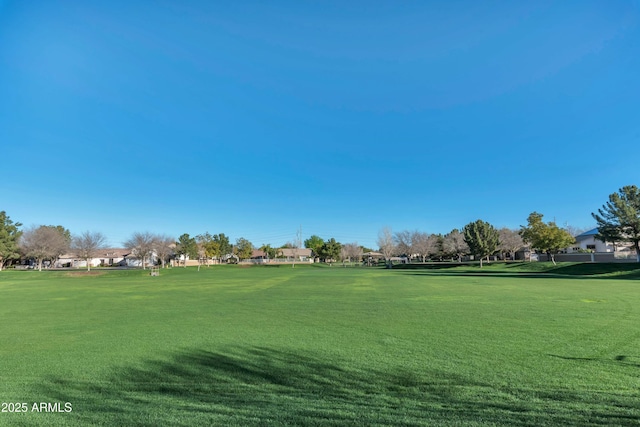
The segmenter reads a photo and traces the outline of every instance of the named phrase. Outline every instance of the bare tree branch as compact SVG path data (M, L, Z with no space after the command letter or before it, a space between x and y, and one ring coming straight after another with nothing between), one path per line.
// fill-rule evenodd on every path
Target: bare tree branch
M90 271L91 264L91 260L96 257L99 251L105 247L106 243L106 237L99 232L94 232L86 231L81 234L72 238L71 247L71 251L80 258L86 261L87 265L87 271Z

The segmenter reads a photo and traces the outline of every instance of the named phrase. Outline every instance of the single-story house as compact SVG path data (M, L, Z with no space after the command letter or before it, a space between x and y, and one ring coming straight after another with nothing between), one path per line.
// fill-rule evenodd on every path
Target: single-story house
M265 251L264 251L256 249L252 250L251 258L253 260L263 260L268 258L268 257Z
M586 251L599 253L606 252L613 252L617 250L615 244L598 239L598 229L594 228L583 233L575 237L576 241L575 245L571 248L567 248L567 253L572 253Z
M294 258L299 261L308 261L312 259L312 250L308 248L280 248L278 254L278 258L285 258L288 260L293 260Z
M99 251L89 262L92 267L105 266L128 265L128 258L131 254L131 250L120 248L107 248ZM78 268L87 267L87 261L78 257L74 254L63 254L58 260L56 264L57 267L69 267Z

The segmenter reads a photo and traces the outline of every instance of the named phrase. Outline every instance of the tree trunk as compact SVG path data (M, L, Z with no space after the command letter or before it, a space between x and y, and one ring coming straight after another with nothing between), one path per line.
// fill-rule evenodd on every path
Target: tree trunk
M480 268L483 268L483 258L485 258L481 256L480 259Z
M89 273L90 269L90 258L86 258L87 266L87 270Z

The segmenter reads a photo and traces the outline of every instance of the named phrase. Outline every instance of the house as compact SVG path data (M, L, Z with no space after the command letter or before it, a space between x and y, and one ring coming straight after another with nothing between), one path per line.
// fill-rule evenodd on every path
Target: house
M278 254L278 258L286 258L287 260L291 260L295 259L297 261L308 261L312 260L312 250L308 248L280 248Z
M594 228L575 237L576 241L575 245L572 247L567 249L567 253L583 252L584 251L600 253L605 252L613 252L617 250L615 244L610 242L606 242L598 238L598 229Z
M252 250L251 258L253 260L264 260L268 258L268 257L265 251L264 251L256 249Z
M106 248L98 251L95 257L90 260L91 267L105 266L128 265L128 258L131 254L131 250L120 248ZM56 267L67 267L80 268L87 267L87 261L78 257L73 254L65 254L60 257L56 263Z

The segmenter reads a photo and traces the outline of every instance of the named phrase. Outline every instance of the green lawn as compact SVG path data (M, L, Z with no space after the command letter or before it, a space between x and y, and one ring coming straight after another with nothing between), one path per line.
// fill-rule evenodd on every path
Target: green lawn
M100 271L95 275L62 272L0 271L0 402L28 403L28 413L0 413L0 425L239 425L493 425L516 426L567 425L638 425L640 421L640 283L637 265L595 271L590 266L560 265L551 270L542 263L516 266L458 267L443 269L396 269L324 267L217 267L162 270L160 277L151 277L140 271ZM33 402L72 404L72 413L31 413Z

